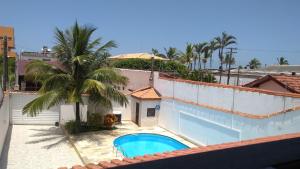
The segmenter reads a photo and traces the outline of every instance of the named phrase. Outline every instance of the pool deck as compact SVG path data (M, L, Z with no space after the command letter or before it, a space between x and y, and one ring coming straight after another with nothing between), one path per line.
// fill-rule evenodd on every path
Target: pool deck
M85 163L97 163L100 161L105 161L115 159L123 159L122 155L114 149L113 144L114 139L120 136L128 134L137 133L152 133L159 134L171 137L190 147L198 147L196 145L183 138L172 133L160 127L138 127L135 123L128 121L123 121L121 125L117 125L117 129L113 130L106 130L94 132L83 133L79 135L74 136L70 136L71 141L73 142L80 155Z

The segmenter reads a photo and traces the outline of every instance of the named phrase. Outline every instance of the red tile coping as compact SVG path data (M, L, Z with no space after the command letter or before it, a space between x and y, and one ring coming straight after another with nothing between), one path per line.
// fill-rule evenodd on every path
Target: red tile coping
M247 113L236 111L234 111L218 107L212 106L205 104L198 103L181 99L172 97L167 97L165 96L161 98L164 99L171 99L188 104L190 104L203 107L206 108L215 110L224 112L225 113L229 113L245 117L249 118L258 119L270 118L270 117L285 113L295 111L300 110L300 106L292 108L287 109L283 111L276 112L272 112L268 114L264 115L258 115Z
M161 96L158 91L157 91L152 87L148 86L150 87L147 87L133 91L131 94L132 97L143 100L160 100L161 98Z
M173 152L158 153L151 155L138 156L132 159L130 158L125 158L122 160L114 159L109 162L110 161L105 161L99 162L99 164L98 165L94 164L88 164L84 166L76 165L73 166L72 169L99 169L112 168L120 166L124 166L134 164L141 163L149 161L162 160L167 158L171 158L176 157L188 155L203 153L220 150L240 147L271 142L279 141L297 138L300 138L300 133L291 133L293 134L288 134L273 136L266 137L248 140L235 142L223 143L224 144L211 145L203 147L197 147L189 149L172 151ZM67 169L67 167L61 167L57 169Z
M172 81L187 83L199 85L209 86L223 88L238 89L236 90L252 92L261 93L269 95L280 96L284 96L296 98L300 98L300 94L294 93L289 93L279 92L267 90L255 88L253 88L238 86L228 85L216 83L211 83L196 81L182 79L178 78L174 78L166 77L165 76L160 74L159 77L161 79Z

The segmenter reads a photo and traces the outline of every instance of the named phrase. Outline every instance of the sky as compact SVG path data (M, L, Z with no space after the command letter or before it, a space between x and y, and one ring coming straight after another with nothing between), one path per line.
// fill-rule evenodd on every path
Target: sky
M237 54L235 54L237 65L246 65L252 58L257 57L264 65L277 64L276 58L282 56L289 60L289 64L300 64L300 0L206 0L208 1L197 0L86 0L0 0L1 10L0 21L0 25L9 26L13 26L15 30L16 49L18 53L22 50L31 51L38 51L45 45L49 47L55 46L54 31L55 27L62 29L68 29L76 20L81 24L86 24L95 26L97 30L94 34L94 38L102 37L104 42L109 40L113 40L117 42L118 48L110 50L113 55L124 53L151 52L151 48L156 48L163 52L165 47L173 46L184 52L187 43L198 43L212 40L215 36L220 36L223 31L236 37L238 43L234 47L238 48ZM213 59L216 64L218 60L216 51Z

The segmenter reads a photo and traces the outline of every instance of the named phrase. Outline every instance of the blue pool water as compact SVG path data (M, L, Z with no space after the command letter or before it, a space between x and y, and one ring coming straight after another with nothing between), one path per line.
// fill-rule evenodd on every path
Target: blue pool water
M166 136L155 134L141 133L137 133L139 134L130 134L119 137L114 140L114 146L126 157L131 158L137 156L141 156L147 154L162 153L162 152L178 150L185 149L189 148L189 147L176 140Z

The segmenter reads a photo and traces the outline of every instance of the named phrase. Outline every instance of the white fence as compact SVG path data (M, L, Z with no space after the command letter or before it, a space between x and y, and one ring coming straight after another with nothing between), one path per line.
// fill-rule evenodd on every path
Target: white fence
M275 116L274 113L279 112L300 106L300 99L296 97L279 96L256 92L240 90L237 88L192 84L192 83L168 80L158 78L157 72L155 75L155 87L162 95L160 114L158 124L162 127L175 133L185 137L199 144L206 145L257 138L282 134L300 132L300 110L296 109L294 111L290 110L286 113L279 113ZM257 116L262 116L265 118L252 118Z
M163 97L168 97L178 99L197 104L209 106L234 112L239 112L248 114L253 115L268 115L277 112L283 111L300 106L300 98L294 97L274 95L266 94L262 92L256 92L244 90L235 87L215 86L193 84L188 82L175 81L164 79L159 78L157 73L155 73L154 87L158 90Z
M9 125L9 99L8 95L5 95L3 98L3 102L1 107L0 108L0 156L1 158L1 153L4 146L4 144L5 140ZM2 90L1 91L1 95L3 95Z

